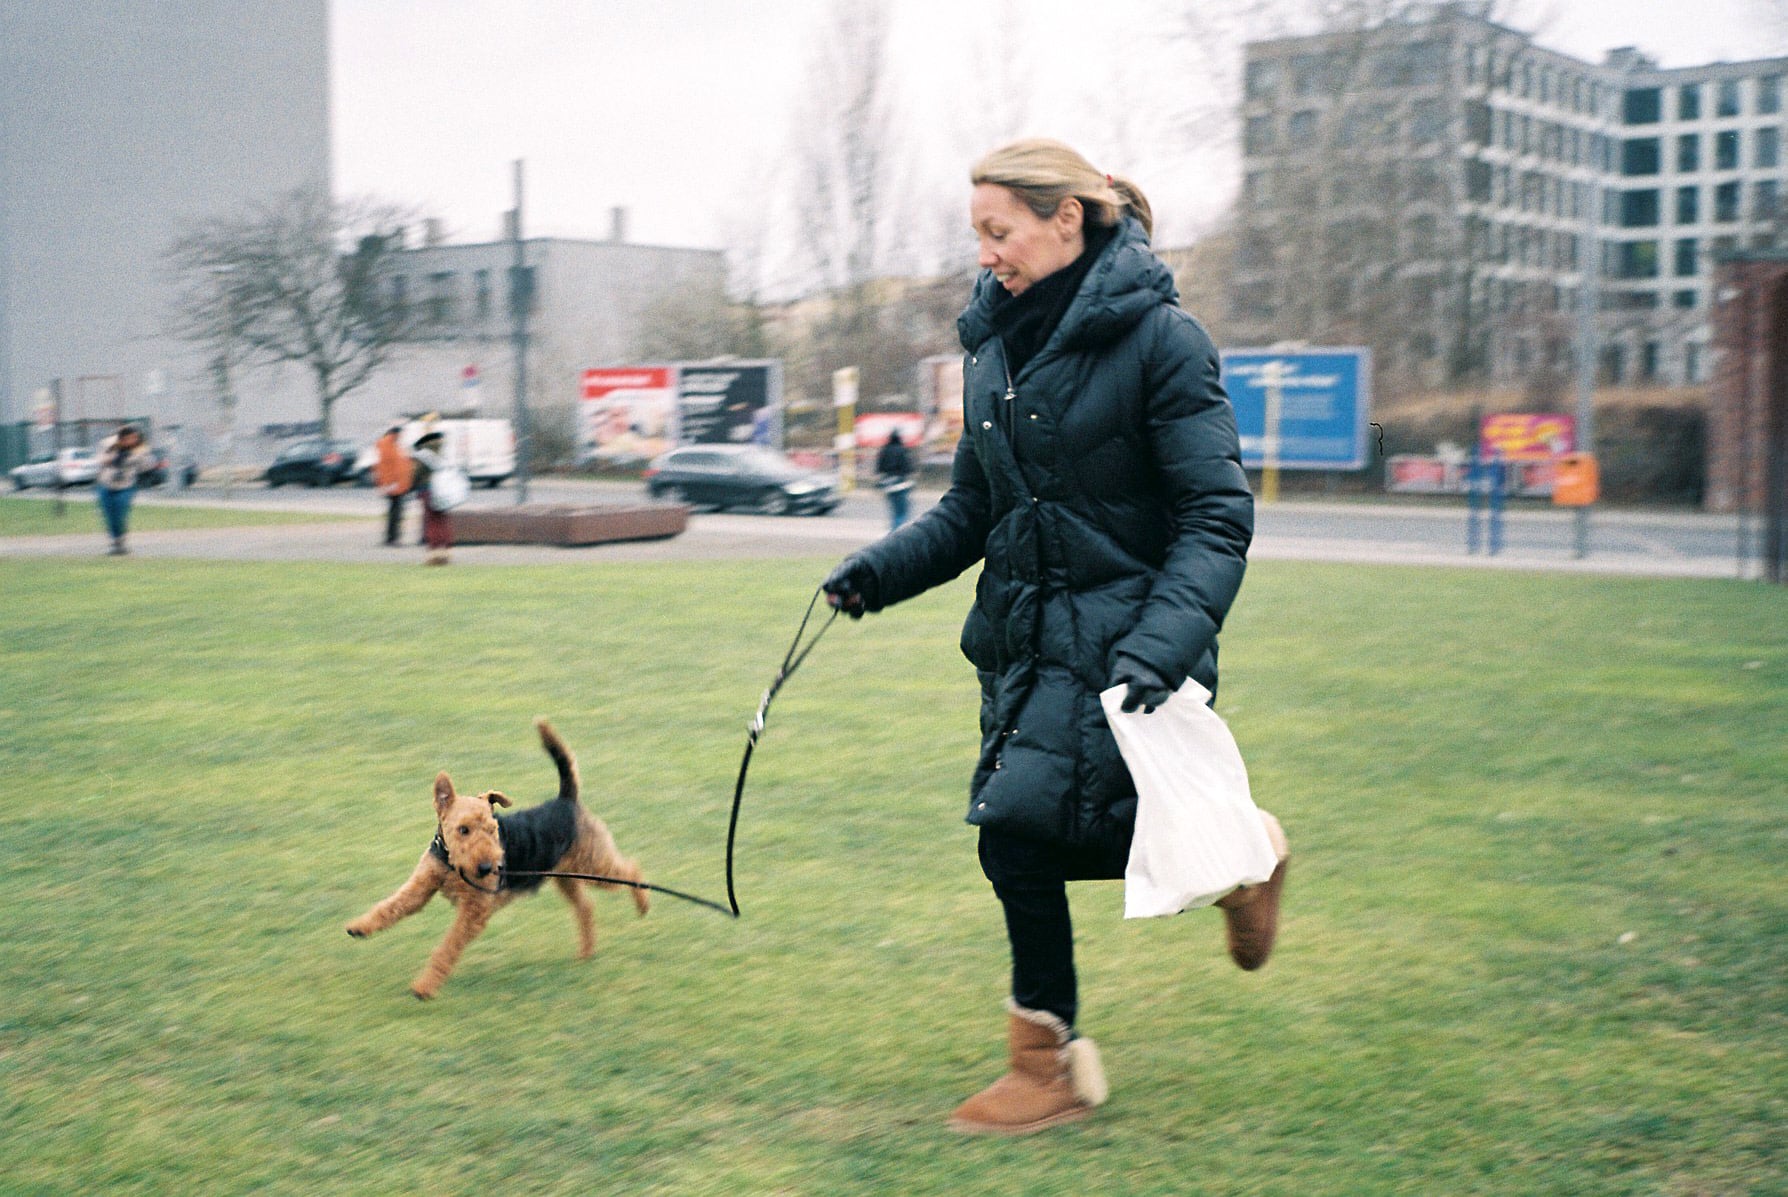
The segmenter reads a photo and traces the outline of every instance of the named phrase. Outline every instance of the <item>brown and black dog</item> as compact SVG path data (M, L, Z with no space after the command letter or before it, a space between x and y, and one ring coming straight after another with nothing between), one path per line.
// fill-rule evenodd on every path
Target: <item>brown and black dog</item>
M525 875L545 871L590 874L625 882L642 881L636 862L620 854L608 828L579 802L580 781L575 759L547 721L534 721L544 746L558 768L560 787L556 798L508 816L497 816L494 808L512 806L507 796L495 790L473 796L457 794L447 772L438 773L433 789L438 830L408 881L345 928L356 939L381 931L423 907L438 891L457 907L457 918L410 988L419 999L433 998L451 972L464 948L482 932L492 915L515 898L538 889L543 877ZM553 879L573 909L578 927L580 959L593 953L596 938L591 904L581 887L627 888L613 883L559 878ZM632 889L633 899L640 916L649 910L649 895L641 888Z

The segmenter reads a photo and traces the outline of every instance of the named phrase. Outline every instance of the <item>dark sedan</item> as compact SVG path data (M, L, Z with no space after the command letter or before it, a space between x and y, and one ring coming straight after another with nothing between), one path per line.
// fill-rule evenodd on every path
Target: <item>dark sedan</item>
M289 483L311 486L330 486L347 480L352 476L357 447L350 441L313 438L293 443L282 450L263 475L270 488Z
M655 459L644 473L649 494L654 498L719 509L741 507L768 514L829 513L840 503L835 476L803 468L775 450L753 445L702 444L680 447Z

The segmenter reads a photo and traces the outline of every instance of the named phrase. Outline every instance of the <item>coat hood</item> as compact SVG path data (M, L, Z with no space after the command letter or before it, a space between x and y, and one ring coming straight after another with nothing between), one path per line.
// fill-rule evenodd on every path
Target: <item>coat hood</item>
M1148 238L1139 221L1127 216L1112 241L1105 247L1061 321L1052 342L1068 349L1095 346L1113 341L1137 323L1149 311L1163 303L1177 303L1178 295L1170 269L1150 250ZM963 349L973 353L993 335L991 313L1009 298L990 270L983 270L977 279L970 300L956 322Z

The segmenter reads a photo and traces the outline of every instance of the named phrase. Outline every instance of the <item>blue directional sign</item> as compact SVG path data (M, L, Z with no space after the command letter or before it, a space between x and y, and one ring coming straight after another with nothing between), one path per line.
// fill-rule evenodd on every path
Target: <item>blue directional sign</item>
M1364 348L1315 348L1291 350L1246 349L1221 352L1222 377L1235 410L1244 466L1258 469L1271 464L1283 469L1322 470L1355 470L1365 468L1370 410L1371 351ZM1272 463L1268 461L1269 419L1276 421L1277 444Z

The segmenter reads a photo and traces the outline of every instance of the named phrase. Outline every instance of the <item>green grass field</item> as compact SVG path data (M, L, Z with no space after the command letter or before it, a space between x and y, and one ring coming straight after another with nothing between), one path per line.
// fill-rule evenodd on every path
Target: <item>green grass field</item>
M433 1003L415 1002L406 987L450 918L439 902L378 938L354 942L341 927L404 878L434 829L428 791L435 770L532 802L554 789L529 719L548 714L580 755L588 800L656 881L720 898L726 817L745 727L827 562L417 570L309 565L0 561L0 767L13 801L1 827L0 1193L1085 1194L1778 1194L1788 1190L1788 594L1762 585L1268 564L1253 569L1225 636L1221 705L1248 759L1257 799L1284 819L1294 850L1279 954L1261 974L1229 965L1215 911L1125 924L1118 884L1077 887L1084 1031L1100 1040L1114 1096L1091 1120L1025 1141L959 1139L941 1126L952 1106L1001 1070L1007 959L1000 919L961 817L975 740L975 679L954 648L968 581L857 624L840 621L779 698L754 763L739 835L740 923L662 897L643 921L622 895L598 894L599 953L577 962L571 916L550 892L504 910Z
M68 492L59 509L54 499L0 497L0 537L92 534L100 544L105 539L104 525L91 487ZM219 508L191 505L162 505L140 501L133 505L129 529L134 532L325 522L348 517L286 511Z

